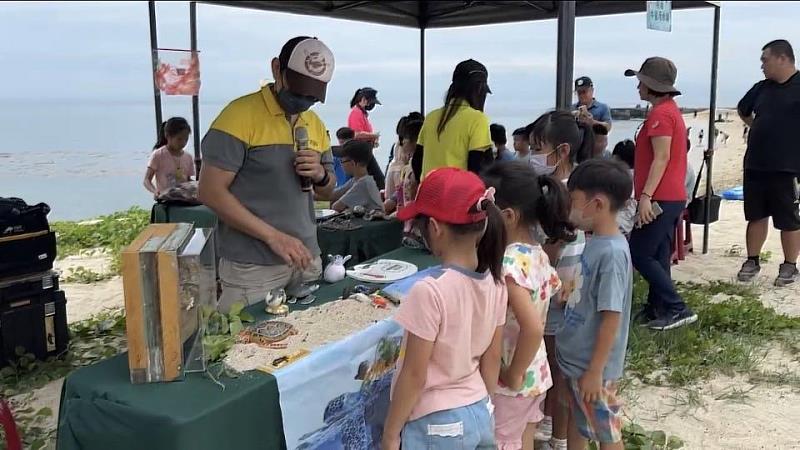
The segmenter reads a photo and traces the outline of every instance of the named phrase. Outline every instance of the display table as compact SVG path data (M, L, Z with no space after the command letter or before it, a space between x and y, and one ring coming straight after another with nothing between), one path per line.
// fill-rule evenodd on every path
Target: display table
M58 450L108 450L160 450L279 449L285 446L277 383L273 376L262 372L248 372L236 379L223 379L224 391L202 374L190 374L184 381L160 384L131 385L129 379L127 352L99 363L79 369L67 377L62 389L58 431ZM292 311L310 308L334 300L340 296L344 288L358 283L348 278L340 283L325 285L317 292L318 301L311 305L291 305ZM435 264L433 256L420 251L401 248L380 257L412 262L422 269ZM259 321L267 317L262 304L247 308Z
M317 234L323 262L327 262L326 255L352 255L351 260L346 263L349 267L396 249L401 246L403 223L396 221L365 221L361 219L353 219L353 223L362 227L351 231L331 231L318 228ZM196 227L205 228L214 228L217 224L217 218L213 211L204 205L194 206L179 206L159 204L155 204L152 209L151 216L151 223L193 223Z

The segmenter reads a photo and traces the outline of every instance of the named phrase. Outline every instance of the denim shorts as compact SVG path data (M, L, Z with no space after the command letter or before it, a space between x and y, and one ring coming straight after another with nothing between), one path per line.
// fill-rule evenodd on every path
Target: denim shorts
M493 406L487 397L477 402L467 406L432 413L407 423L402 430L401 441L402 449L458 450L467 449L495 449Z

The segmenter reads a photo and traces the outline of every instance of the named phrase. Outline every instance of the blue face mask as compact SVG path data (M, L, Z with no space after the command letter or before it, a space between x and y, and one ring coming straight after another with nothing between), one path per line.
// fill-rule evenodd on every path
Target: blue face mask
M277 100L284 112L290 115L294 115L306 111L318 101L313 97L295 94L284 88L279 92L277 94Z

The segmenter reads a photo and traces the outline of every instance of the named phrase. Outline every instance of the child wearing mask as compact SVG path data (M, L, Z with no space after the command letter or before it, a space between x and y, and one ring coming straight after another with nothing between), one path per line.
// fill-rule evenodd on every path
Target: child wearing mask
M586 237L583 231L577 230L573 241L553 239L537 226L535 232L548 255L555 266L562 284L562 290L551 297L544 331L547 354L554 385L545 399L544 418L537 427L536 440L542 442L541 449L566 450L568 429L569 409L566 405L568 390L556 361L555 334L563 325L565 310L565 304L569 301L578 302L582 280L580 260L586 243ZM590 158L594 142L591 126L576 122L570 112L562 111L544 113L528 128L533 149L532 168L539 174L550 174L565 185L569 177L580 161Z

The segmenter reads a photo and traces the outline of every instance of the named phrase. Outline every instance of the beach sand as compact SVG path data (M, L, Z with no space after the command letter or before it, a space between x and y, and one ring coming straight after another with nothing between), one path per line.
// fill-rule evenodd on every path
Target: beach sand
M797 427L800 422L800 392L793 388L751 384L745 377L717 377L693 387L700 397L688 402L686 390L649 386L636 382L624 392L626 416L648 429L663 430L684 440L688 449L800 449L800 439ZM730 256L738 248L743 249L745 242L742 202L723 201L720 213L720 221L710 226L709 254L702 255L703 227L693 225L692 232L695 251L673 269L673 277L679 281L733 280L743 260L743 256ZM121 277L91 285L63 284L68 300L68 317L70 322L81 320L106 308L119 308L124 305ZM744 147L741 122L731 109L728 116L730 122L718 124L719 128L731 136L726 144L718 143L714 163L714 185L718 192L741 184ZM772 259L763 265L762 273L756 283L764 303L786 314L800 317L800 285L779 289L772 287L778 264L783 260L778 232L771 231L764 250L772 252ZM766 371L788 372L800 377L800 365L796 358L772 347L766 354L760 368ZM686 115L687 126L692 126L692 141L694 149L690 152L690 162L698 171L702 154L697 138L698 130L707 127L708 113L700 113L697 118ZM62 271L80 265L101 272L108 266L107 258L100 256L66 258L56 264ZM35 392L36 406L49 406L57 414L61 381L58 380ZM726 398L739 391L748 391L747 399L741 400Z

